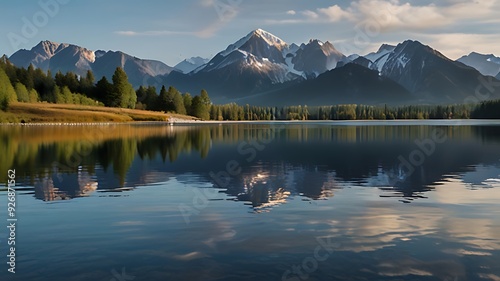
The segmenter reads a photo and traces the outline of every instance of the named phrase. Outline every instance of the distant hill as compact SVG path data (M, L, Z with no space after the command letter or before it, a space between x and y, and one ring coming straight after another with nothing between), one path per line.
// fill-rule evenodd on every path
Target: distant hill
M470 54L462 57L456 60L467 65L473 67L483 74L483 75L496 76L500 73L500 57L497 57L492 54L487 55L481 54L475 52L471 52Z
M392 80L386 77L380 76L378 72L359 65L354 63L350 63L345 66L333 69L322 74L315 79L307 80L303 82L262 94L252 96L238 100L238 102L243 104L270 105L280 104L281 105L296 105L300 104L315 105L350 104L394 105L409 104L414 103L415 99L408 90Z
M173 68L159 61L151 60L145 60L134 57L119 51L94 51L78 46L70 44L47 41L42 41L30 50L23 49L14 53L9 59L13 64L19 67L28 67L30 64L45 71L50 69L53 74L59 71L65 73L69 71L76 73L77 75L84 76L88 70L92 70L97 79L103 76L111 78L117 66L121 67L127 72L130 82L136 87L149 84L154 77L167 74L171 72Z
M193 58L186 59L174 66L174 69L182 73L186 74L204 65L209 62L209 59L207 59L199 57L191 57Z

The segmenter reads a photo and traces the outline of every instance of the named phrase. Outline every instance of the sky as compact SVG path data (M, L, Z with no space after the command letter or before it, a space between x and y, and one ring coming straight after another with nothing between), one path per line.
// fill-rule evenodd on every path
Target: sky
M75 44L93 50L119 50L139 58L160 60L172 66L186 58L197 56L210 58L253 30L261 28L279 37L289 44L307 43L311 39L332 42L337 49L347 55L355 53L363 55L376 50L384 43L397 44L408 39L417 40L438 50L451 59L456 59L473 51L500 56L500 0L343 0L339 1L317 0L188 0L178 1L152 0L144 1L122 0L27 0L23 1L1 1L2 16L0 20L0 54L10 55L19 49L30 49L43 40Z

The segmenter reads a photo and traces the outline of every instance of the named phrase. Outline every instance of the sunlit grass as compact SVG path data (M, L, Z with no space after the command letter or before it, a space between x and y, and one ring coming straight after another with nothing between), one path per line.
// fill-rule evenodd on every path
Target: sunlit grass
M192 119L192 117L174 114L167 114L159 112L131 109L113 108L94 106L89 106L62 104L36 103L12 103L6 112L0 111L0 123L19 123L23 122L28 123L78 123L101 122L121 122L144 121L166 121L172 116L177 118Z

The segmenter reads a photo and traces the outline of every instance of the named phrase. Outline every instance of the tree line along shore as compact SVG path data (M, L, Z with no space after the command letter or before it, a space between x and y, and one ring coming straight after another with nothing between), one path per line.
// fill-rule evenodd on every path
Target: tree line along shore
M199 95L193 96L189 93L182 93L172 86L167 87L163 86L159 90L152 86L140 86L137 90L131 85L123 68L117 67L110 81L104 76L96 82L94 75L89 69L84 77L70 72L64 73L58 72L54 75L49 71L45 72L31 65L27 68L15 67L4 55L0 60L0 123L95 122L167 121L172 120L256 121L267 120L384 120L409 119L500 119L500 100L487 101L477 104L385 106L375 106L351 104L316 106L299 105L295 106L262 106L240 105L234 103L219 105L212 103L207 91L202 89Z

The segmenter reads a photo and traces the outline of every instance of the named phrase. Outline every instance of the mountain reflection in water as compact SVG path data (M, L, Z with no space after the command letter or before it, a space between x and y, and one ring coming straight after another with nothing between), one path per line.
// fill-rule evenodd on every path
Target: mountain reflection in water
M19 271L8 280L60 281L118 279L115 273L127 272L127 279L142 280L398 280L500 280L500 208L500 126L494 121L444 121L262 123L225 124L180 126L122 125L86 127L42 126L0 126L0 170L16 169L17 197L19 204ZM430 144L437 129L444 140ZM320 250L321 260L315 260L316 249ZM0 181L6 181L7 173L0 173ZM6 200L7 192L1 190L0 195Z
M479 165L490 167L499 167L500 150L496 149L500 140L500 127L490 124L478 126L474 124L456 126L442 122L436 125L420 124L414 125L395 123L389 125L355 124L355 125L332 123L290 124L285 127L280 124L244 124L175 126L117 125L112 126L66 127L55 126L27 127L0 127L0 149L4 158L0 165L3 170L13 167L22 172L24 184L35 187L35 198L47 201L84 197L94 192L131 190L139 186L150 185L177 177L182 182L182 175L188 173L194 174L224 191L229 199L247 202L258 212L264 211L298 196L306 200L317 200L332 197L336 190L349 186L379 187L383 197L395 197L406 203L426 197L426 192L432 190L443 181L457 178L464 174L473 175ZM407 159L412 152L419 149L414 140L428 140L437 127L446 135L446 143L436 145L435 152L427 157L424 162L402 180L401 157ZM226 164L231 161L237 163L242 172L228 178L228 184L221 187L213 175L227 170ZM494 174L482 180L474 186L481 188L499 183ZM249 162L250 150L243 150L244 144L251 148L251 144L261 144L253 148L254 158ZM270 140L262 141L262 136L266 136ZM189 185L189 177L184 181Z

